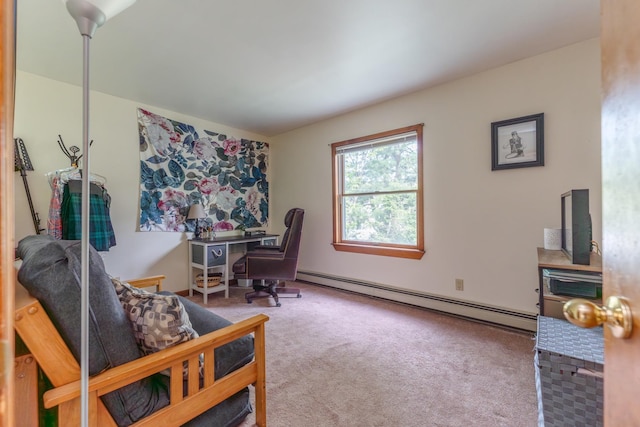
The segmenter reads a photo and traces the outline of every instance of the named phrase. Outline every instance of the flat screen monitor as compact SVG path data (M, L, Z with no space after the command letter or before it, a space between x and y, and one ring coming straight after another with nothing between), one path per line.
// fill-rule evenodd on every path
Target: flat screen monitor
M561 246L562 250L573 264L590 265L591 238L591 220L589 210L589 189L579 189L577 190L572 190L561 195Z

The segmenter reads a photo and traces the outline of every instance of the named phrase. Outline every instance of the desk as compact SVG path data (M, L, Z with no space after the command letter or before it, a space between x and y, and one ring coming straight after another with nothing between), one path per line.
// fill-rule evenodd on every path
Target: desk
M208 295L212 293L223 291L225 292L225 298L229 298L229 259L230 247L233 245L244 244L277 245L278 235L274 234L265 234L254 236L236 236L222 237L206 240L189 240L189 265L188 272L189 296L192 296L194 291L198 292L202 294L204 304L207 304ZM213 286L208 286L207 278L210 270L217 270L222 273L220 284ZM204 277L204 282L202 288L195 283L193 269L201 271Z

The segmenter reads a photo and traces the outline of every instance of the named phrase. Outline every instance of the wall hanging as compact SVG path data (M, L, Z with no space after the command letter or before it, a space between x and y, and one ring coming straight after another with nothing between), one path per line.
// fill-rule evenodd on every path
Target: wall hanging
M544 166L544 113L530 115L491 123L491 146L492 170L508 169L539 166Z
M268 220L268 143L236 138L220 133L204 130L196 130L193 126L169 119L139 108L138 117L140 152L140 208L139 231L174 231L181 232L194 230L194 221L186 219L190 206L199 203L203 205L208 217L200 223L206 222L214 231L228 231L267 226Z

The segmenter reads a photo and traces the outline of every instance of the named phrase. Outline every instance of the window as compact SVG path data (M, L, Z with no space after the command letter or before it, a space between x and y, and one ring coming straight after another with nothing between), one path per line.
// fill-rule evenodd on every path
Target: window
M336 250L416 259L420 259L424 253L422 177L422 134L423 124L403 128L332 144L333 172L333 202L334 232L333 245Z

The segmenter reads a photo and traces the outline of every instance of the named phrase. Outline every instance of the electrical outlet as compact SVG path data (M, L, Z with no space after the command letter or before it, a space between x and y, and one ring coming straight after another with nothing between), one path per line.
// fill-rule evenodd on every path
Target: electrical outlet
M463 291L464 289L464 283L463 279L455 279L455 289L458 291Z

